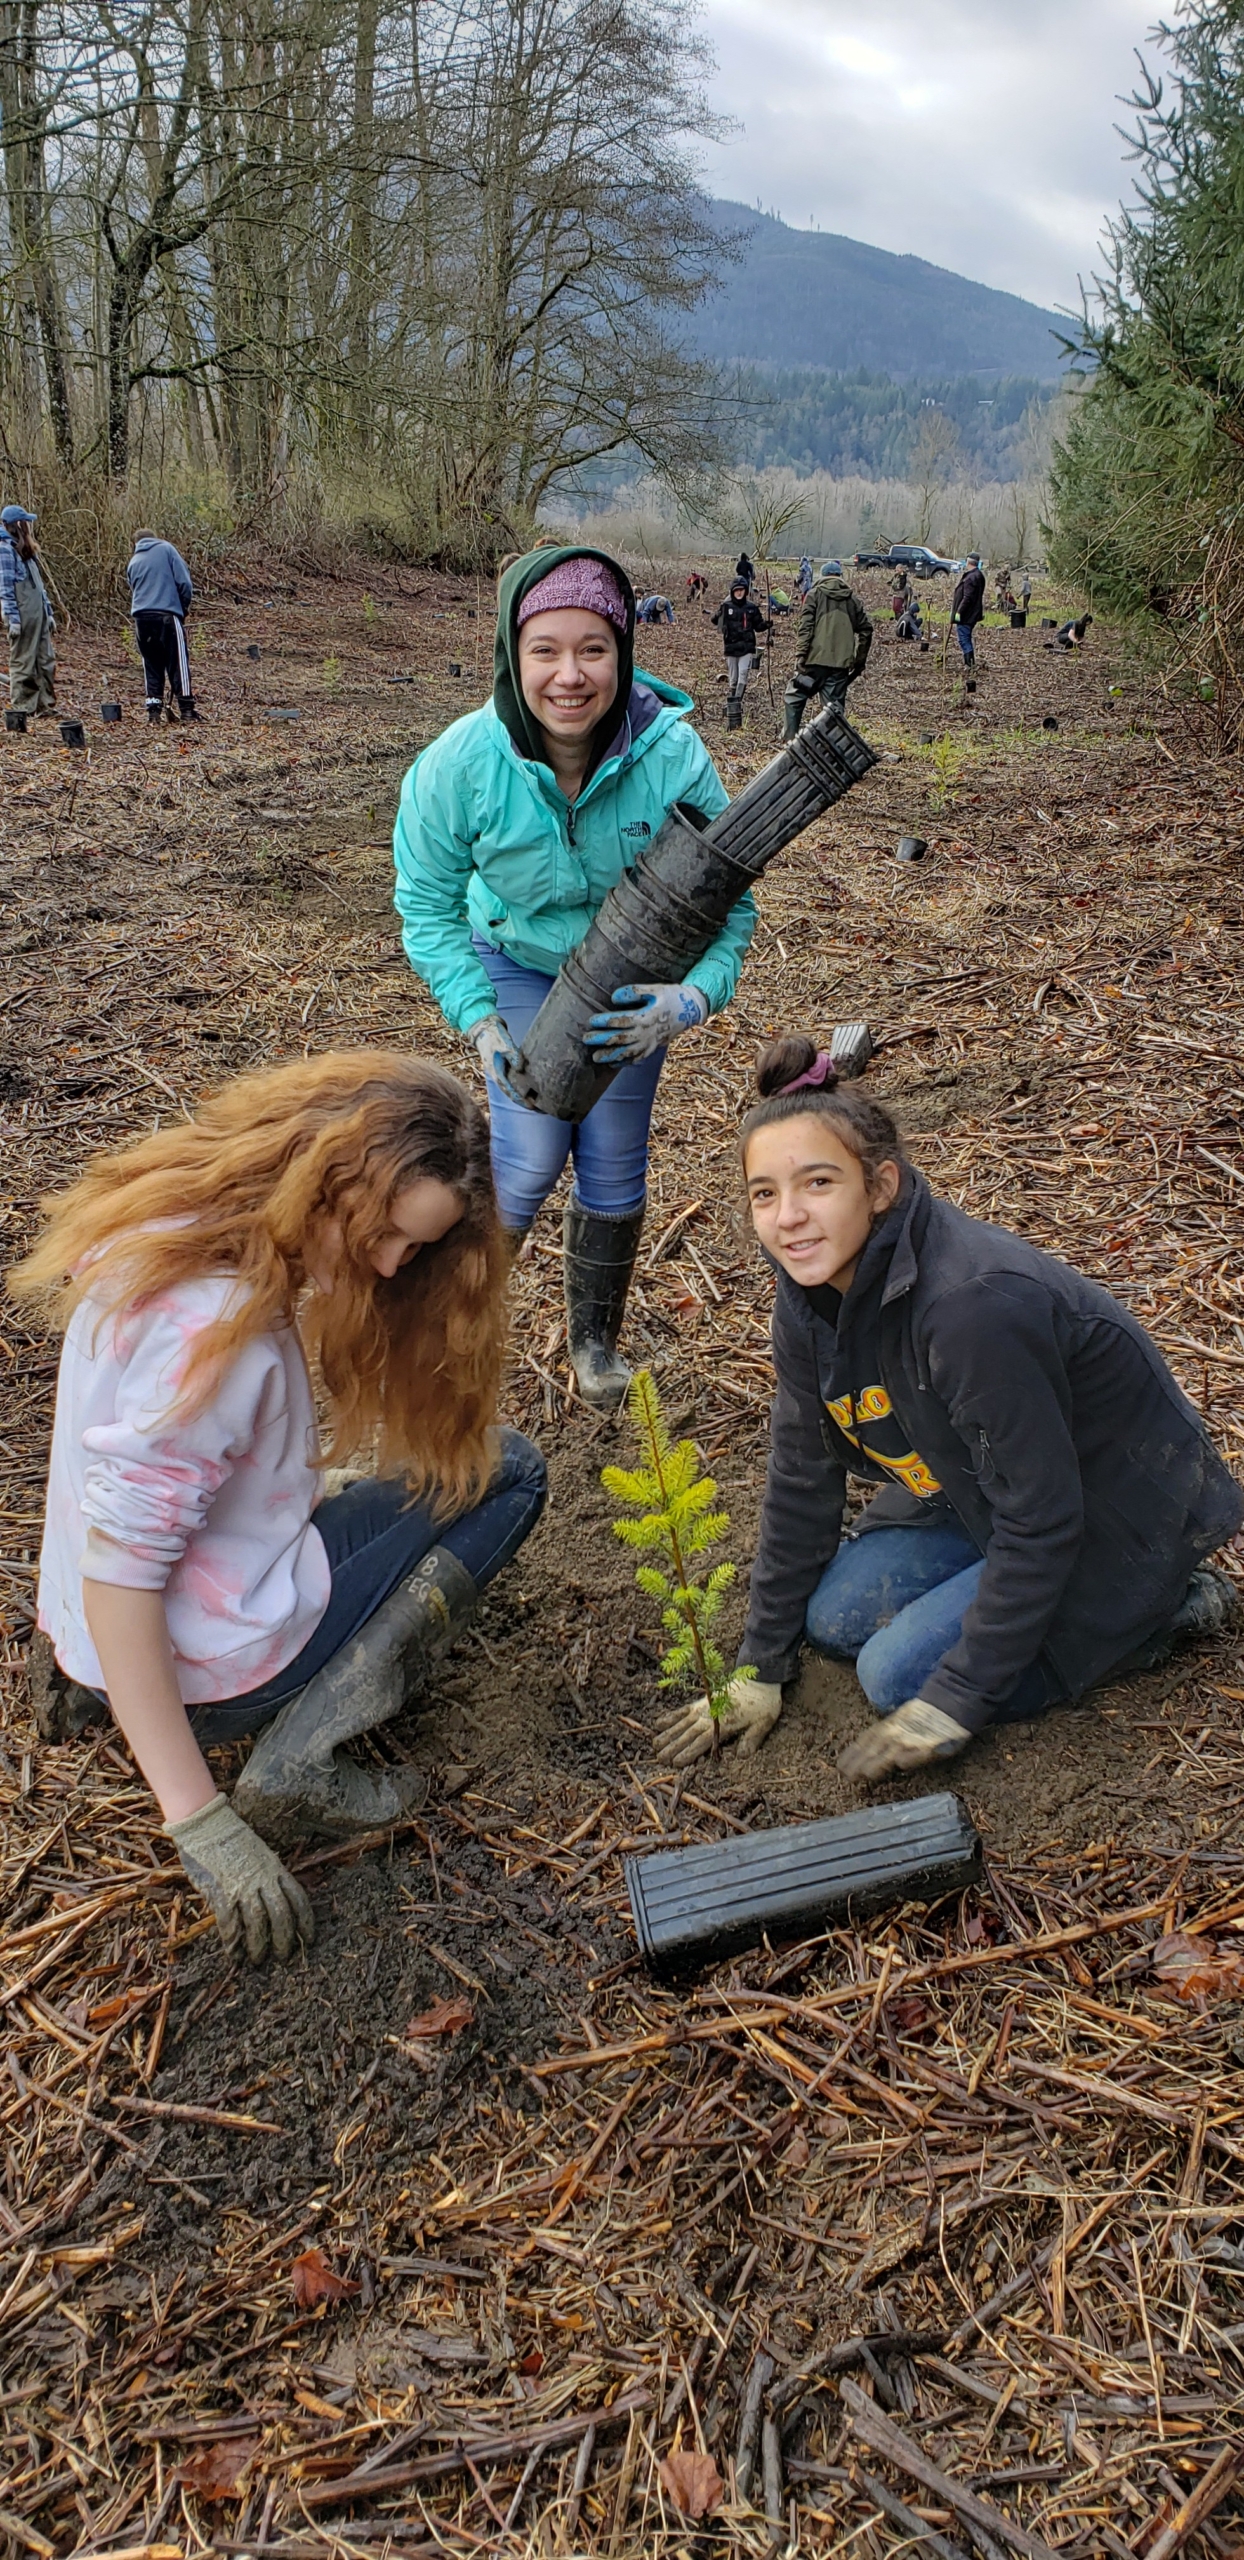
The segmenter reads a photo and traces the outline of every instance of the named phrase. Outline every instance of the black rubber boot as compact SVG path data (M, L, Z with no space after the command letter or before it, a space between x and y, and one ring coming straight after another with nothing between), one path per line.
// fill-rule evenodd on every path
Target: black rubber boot
M783 703L783 741L788 743L796 737L800 728L807 697L801 696L794 698L786 696Z
M192 695L179 696L179 705L180 717L183 722L198 720L200 715Z
M149 724L157 725L161 722L163 715L163 704L150 701L146 705Z
M1239 1599L1236 1586L1224 1572L1212 1565L1203 1565L1194 1572L1178 1609L1169 1624L1125 1659L1109 1677L1156 1669L1165 1664L1175 1651L1193 1643L1208 1642L1234 1624L1239 1614Z
M583 1402L597 1410L612 1410L622 1403L633 1373L618 1353L617 1345L644 1220L644 1207L618 1218L591 1214L573 1196L564 1211L563 1239L565 1292L569 1354Z
M472 1617L478 1596L474 1579L454 1555L441 1545L430 1551L349 1642L280 1711L260 1737L232 1793L238 1814L276 1848L309 1833L340 1839L393 1826L425 1799L426 1779L418 1770L370 1770L342 1755L339 1747L385 1722L421 1693L433 1664Z

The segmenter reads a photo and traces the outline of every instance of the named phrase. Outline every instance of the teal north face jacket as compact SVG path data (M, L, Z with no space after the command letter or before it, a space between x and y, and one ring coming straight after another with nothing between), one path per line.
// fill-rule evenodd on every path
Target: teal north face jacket
M396 898L407 956L453 1026L464 1033L496 1009L497 997L472 943L473 933L529 969L552 975L583 939L609 890L657 832L674 800L684 800L714 817L729 801L706 747L686 720L691 698L657 677L636 669L617 736L573 805L568 802L547 765L521 753L492 702L454 722L416 758L404 781L395 828ZM757 919L747 893L688 978L715 1012L730 1000Z

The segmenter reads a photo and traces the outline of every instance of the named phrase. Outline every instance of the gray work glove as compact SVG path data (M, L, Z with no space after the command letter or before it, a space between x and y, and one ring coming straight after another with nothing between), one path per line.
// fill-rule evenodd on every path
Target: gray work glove
M951 1717L918 1696L875 1723L846 1748L838 1759L839 1773L849 1781L870 1781L892 1773L908 1772L953 1757L965 1749L973 1737Z
M625 1009L593 1016L584 1043L601 1065L622 1066L641 1061L688 1029L701 1026L709 1015L708 998L692 985L642 983L614 989L611 1003Z
M755 1755L783 1712L781 1684L736 1676L729 1682L729 1707L715 1726L719 1743L736 1742L739 1759ZM658 1727L653 1741L662 1765L686 1768L713 1749L714 1724L707 1696L673 1710Z
M163 1825L164 1835L174 1843L188 1878L210 1905L228 1956L237 1957L244 1943L251 1964L260 1965L271 1952L279 1962L289 1961L300 1938L309 1945L315 1938L315 1923L309 1898L272 1850L247 1825L219 1793L209 1803L181 1821Z
M509 1081L510 1070L517 1064L519 1052L501 1014L494 1012L473 1025L468 1035L476 1046L485 1075L513 1099L521 1099L514 1093Z

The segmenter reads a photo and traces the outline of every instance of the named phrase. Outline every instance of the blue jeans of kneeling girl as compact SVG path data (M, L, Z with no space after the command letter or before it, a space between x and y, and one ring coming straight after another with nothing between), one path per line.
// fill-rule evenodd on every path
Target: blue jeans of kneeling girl
M964 1617L981 1581L984 1565L978 1549L956 1522L937 1525L879 1528L844 1539L807 1606L806 1633L811 1646L828 1657L854 1661L858 1679L873 1707L884 1716L922 1692L922 1685L957 1640ZM1005 1720L1023 1720L1040 1714L1066 1694L1040 1659L1027 1669L1003 1710Z

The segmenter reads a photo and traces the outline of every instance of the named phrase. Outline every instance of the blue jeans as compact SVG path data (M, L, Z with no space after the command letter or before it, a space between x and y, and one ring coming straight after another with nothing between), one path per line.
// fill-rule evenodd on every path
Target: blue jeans
M960 622L955 625L956 636L966 665L974 664L974 650L975 626L969 626Z
M267 1684L237 1697L190 1709L191 1720L200 1739L223 1741L251 1733L264 1724L354 1637L396 1587L435 1545L451 1551L482 1589L509 1562L541 1516L547 1496L546 1465L540 1450L516 1430L503 1430L501 1461L486 1494L474 1508L443 1526L433 1521L426 1503L412 1503L404 1480L363 1480L324 1500L313 1515L331 1564L331 1592L326 1612L300 1654Z
M884 1716L922 1692L922 1685L956 1641L985 1567L978 1549L956 1522L937 1526L877 1528L844 1540L813 1594L806 1615L806 1636L815 1649L832 1657L854 1660L858 1679L872 1705ZM1003 1721L1022 1720L1040 1714L1066 1694L1040 1660L1028 1667L1003 1709Z
M568 1157L573 1159L575 1192L582 1206L593 1214L620 1218L642 1207L645 1199L649 1128L655 1093L665 1055L664 1048L624 1070L578 1126L528 1109L511 1099L489 1078L492 1168L503 1225L514 1231L528 1228L560 1177ZM516 1042L520 1045L555 980L524 967L475 936L475 948L496 990L499 1011Z

